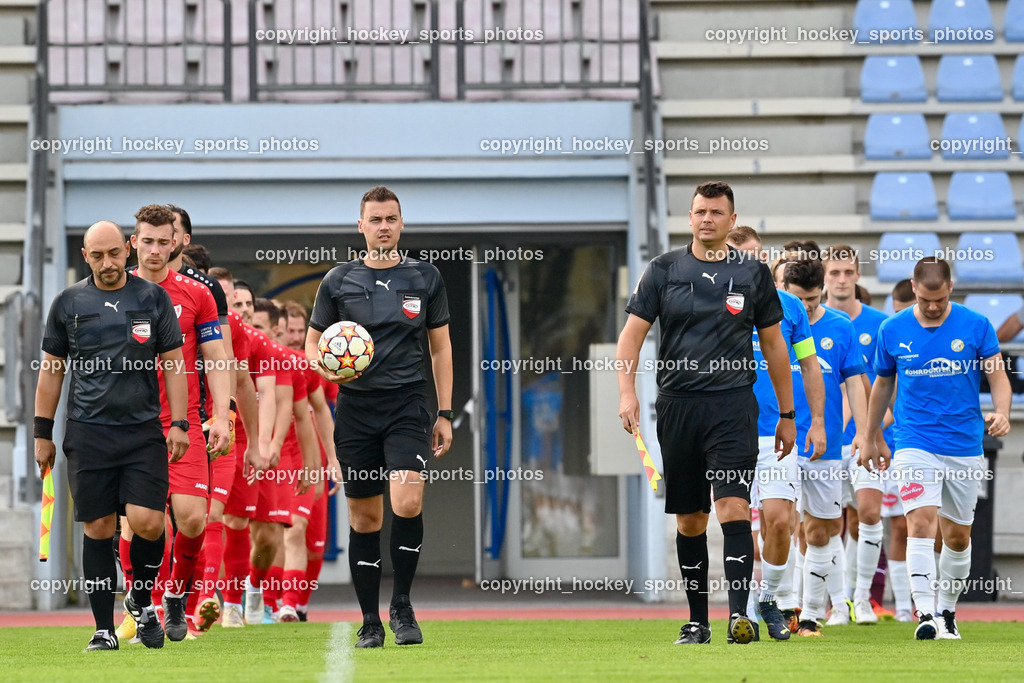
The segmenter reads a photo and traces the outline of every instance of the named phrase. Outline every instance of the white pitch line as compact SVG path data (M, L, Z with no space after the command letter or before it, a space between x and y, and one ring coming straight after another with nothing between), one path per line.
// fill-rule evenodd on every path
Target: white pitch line
M327 651L325 655L325 669L319 680L325 683L334 683L348 681L352 679L354 664L352 659L351 624L344 622L332 623Z

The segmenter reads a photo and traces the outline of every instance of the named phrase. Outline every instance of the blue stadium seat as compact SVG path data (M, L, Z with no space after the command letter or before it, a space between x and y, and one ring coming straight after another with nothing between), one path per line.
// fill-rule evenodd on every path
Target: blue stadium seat
M937 198L931 176L926 172L882 172L876 174L873 182L870 199L870 215L873 220L936 220L938 216Z
M916 17L911 0L858 0L854 14L853 27L858 31L857 38L858 43L882 44L911 43L919 42L919 35Z
M1004 36L1006 41L1011 42L1024 42L1024 0L1009 0L1006 9L1004 17Z
M987 0L932 0L929 18L927 40L938 43L994 42L995 33L991 11Z
M894 283L912 276L914 267L921 258L932 256L942 249L937 233L886 233L880 238L877 259L878 281Z
M1024 54L1017 57L1012 75L1012 93L1015 100L1020 101L1024 101Z
M995 294L973 293L966 296L964 302L965 306L985 316L992 323L996 331L1009 316L1017 313L1024 304L1024 297L1017 294ZM1015 343L1024 342L1024 331L1011 341Z
M1010 154L1006 133L1000 114L995 112L976 112L974 113L951 113L946 116L943 124L941 136L942 141L941 152L944 160L997 160L1008 159Z
M947 199L947 211L951 220L1012 220L1016 218L1017 212L1009 175L1005 172L954 172L951 178Z
M865 58L860 80L861 98L863 102L924 102L928 99L924 73L920 59L916 54L904 56L870 56Z
M932 153L926 122L923 114L870 114L865 131L864 146L865 159L872 160L931 159Z
M962 234L958 242L956 265L957 281L964 284L1013 284L1019 286L1024 280L1024 267L1016 233L1011 232L995 233L985 233L973 232Z
M893 303L894 299L893 295L891 293L887 296L881 311L888 316L891 316L895 314L894 305Z
M1004 98L1000 75L995 56L990 55L944 55L939 62L936 81L936 94L938 101L1000 102Z

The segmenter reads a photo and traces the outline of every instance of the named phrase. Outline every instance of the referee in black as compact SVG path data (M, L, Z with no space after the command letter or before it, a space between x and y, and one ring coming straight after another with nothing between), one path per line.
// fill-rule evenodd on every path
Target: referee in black
M349 561L354 585L364 620L356 647L383 647L385 633L378 614L381 573L380 531L382 526L385 478L388 482L393 514L389 550L394 568L394 586L390 609L390 625L398 645L423 643L409 596L423 542L422 499L428 458L441 456L451 447L453 366L449 330L449 313L445 288L437 267L402 256L397 248L403 225L400 203L395 193L380 185L368 191L361 199L358 229L364 236L367 250L360 258L333 268L320 285L310 319L305 345L307 357L324 377L341 385L337 402L335 437L350 518ZM317 345L324 329L343 319L362 324L372 336L375 348L373 361L365 371L345 381L328 373L320 366ZM439 410L436 417L430 413L426 390L426 337Z
M42 345L43 354L35 402L34 455L41 472L55 463L56 448L51 435L65 372L71 372L63 450L66 456L76 521L84 522L83 565L86 588L97 629L87 650L118 650L113 614L116 571L112 544L116 514L126 514L135 534L130 547L135 583L126 598L126 608L139 624L139 635L146 647L163 647L164 634L150 596L164 552L165 507L168 495L168 460L181 459L189 445L186 431L175 425L186 420L187 390L181 332L170 297L164 289L124 271L130 248L118 225L102 220L86 230L82 252L93 274L59 293L51 305ZM173 421L165 441L161 421L157 366L162 365Z
M676 549L690 609L690 622L683 627L676 644L703 644L711 641L708 617L708 550L706 533L713 491L716 513L724 534L724 571L729 590L730 615L728 642L748 643L756 637L756 621L745 615L753 564L753 544L749 511L750 489L758 457L758 406L752 389L756 376L752 352L752 328L756 327L767 369L781 409L776 435L776 449L783 458L795 443L796 431L789 354L779 327L784 312L767 266L726 244L727 234L736 221L732 188L722 182L709 182L696 187L689 216L694 239L689 245L656 257L649 264L627 304L628 319L618 341L620 415L624 428L631 434L638 428L640 407L635 390L635 373L638 369L640 348L654 321L660 321L660 349L658 369L657 430L663 457L666 488L666 513L677 515Z

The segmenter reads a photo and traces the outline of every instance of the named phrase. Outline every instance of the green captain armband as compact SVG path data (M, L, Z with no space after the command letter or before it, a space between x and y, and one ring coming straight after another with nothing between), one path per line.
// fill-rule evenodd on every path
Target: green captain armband
M814 338L808 338L793 345L793 349L798 360L801 360L810 356L816 353Z

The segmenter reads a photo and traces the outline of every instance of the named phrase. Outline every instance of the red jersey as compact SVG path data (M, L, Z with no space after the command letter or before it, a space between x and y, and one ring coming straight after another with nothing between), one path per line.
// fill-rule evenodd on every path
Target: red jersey
M200 403L199 376L197 370L197 347L202 343L223 338L214 298L206 286L182 274L169 270L167 276L158 284L169 293L181 329L183 342L182 351L184 358L188 388L188 408L186 420L194 424L200 423L199 410ZM165 429L169 427L171 419L163 373L159 373L162 424Z
M258 330L243 323L241 336L245 337L248 350L248 368L254 383L257 378L268 376L274 376L276 385L291 385L291 378L290 373L278 372L277 369L279 365L273 352L271 342ZM247 436L240 419L236 423L236 440L247 441ZM234 334L234 327L231 332ZM259 396L257 391L257 401Z
M240 363L249 360L250 347L249 338L245 331L245 327L240 316L232 310L229 310L227 316L232 339L232 349L233 359L229 359L228 367L233 371L237 367L235 362ZM213 416L212 395L208 389L206 393L207 399L206 409L208 415Z

